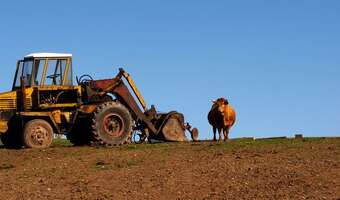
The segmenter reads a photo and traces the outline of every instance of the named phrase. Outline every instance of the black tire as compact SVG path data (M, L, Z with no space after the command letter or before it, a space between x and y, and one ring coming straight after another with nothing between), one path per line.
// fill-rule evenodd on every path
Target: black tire
M90 145L92 140L94 139L90 136L92 136L91 125L92 120L90 117L86 118L77 119L70 133L69 132L66 136L69 141L76 146L79 146Z
M5 147L5 148L14 149L18 149L22 147L23 146L22 139L22 134L21 121L16 119L11 119L8 124L8 129L6 133L0 134L1 141Z
M23 134L23 143L25 147L30 148L45 148L49 147L52 143L53 137L53 130L51 126L47 121L40 119L35 119L26 123Z
M92 127L94 142L104 145L119 145L127 143L131 140L132 128L133 125L132 118L129 112L126 107L121 104L117 102L107 102L98 106L94 114L92 121Z
M22 147L22 141L20 135L21 135L21 131L20 133L12 131L7 131L7 132L0 135L1 141L3 144L5 148L12 149L18 149Z

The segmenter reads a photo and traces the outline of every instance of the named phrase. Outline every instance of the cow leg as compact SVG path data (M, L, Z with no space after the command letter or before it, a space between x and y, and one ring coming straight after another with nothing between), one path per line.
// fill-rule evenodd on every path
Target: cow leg
M216 138L216 130L217 132L216 127L213 127L213 131L214 135L213 141L217 141Z
M224 129L224 141L230 140L229 139L229 129L231 128L228 127Z
M219 134L219 142L223 141L222 140L222 131L224 130L219 128L218 130Z

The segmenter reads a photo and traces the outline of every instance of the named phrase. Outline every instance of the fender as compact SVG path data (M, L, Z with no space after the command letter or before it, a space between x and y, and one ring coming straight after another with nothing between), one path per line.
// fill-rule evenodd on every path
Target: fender
M61 134L61 131L54 118L51 112L19 112L16 114L22 118L22 119L26 121L26 120L31 118L34 119L40 118L45 120L50 123L50 124L55 132L55 133L60 134Z

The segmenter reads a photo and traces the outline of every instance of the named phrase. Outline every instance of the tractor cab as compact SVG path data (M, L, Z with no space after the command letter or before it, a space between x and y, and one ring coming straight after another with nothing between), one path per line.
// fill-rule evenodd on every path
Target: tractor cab
M30 87L39 86L43 87L54 86L73 86L72 71L72 54L43 53L35 53L25 56L23 60L18 61L16 73L13 85L13 90L20 88L22 79L26 87Z
M79 96L82 89L78 86L73 86L72 58L72 54L46 53L33 53L24 57L24 59L17 62L17 67L12 90L17 92L18 100L18 105L25 104L24 108L29 110L58 108L73 107L77 106L80 101ZM26 99L26 102L21 100Z

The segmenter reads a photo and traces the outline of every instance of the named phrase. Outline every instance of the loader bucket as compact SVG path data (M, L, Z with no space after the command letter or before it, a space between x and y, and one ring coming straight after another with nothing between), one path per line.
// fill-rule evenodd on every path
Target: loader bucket
M174 114L169 115L164 123L164 125L162 129L163 136L166 141L173 142L183 142L188 141L185 135L184 119L183 115L182 115L178 113L174 113Z

